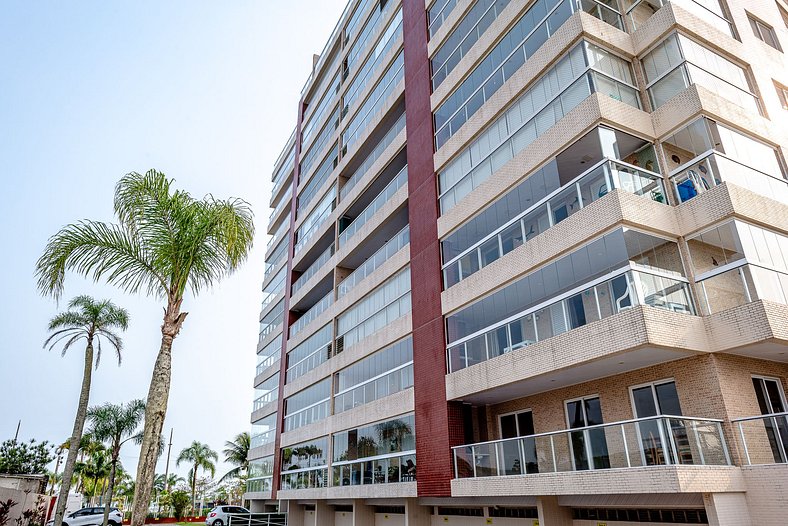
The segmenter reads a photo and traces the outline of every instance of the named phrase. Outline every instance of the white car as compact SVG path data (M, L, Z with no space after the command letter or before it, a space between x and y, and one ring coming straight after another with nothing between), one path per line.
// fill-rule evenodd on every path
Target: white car
M227 526L230 522L229 515L234 514L249 514L250 512L245 508L238 506L222 505L216 507L210 511L206 517L205 523L209 526Z
M104 506L100 507L86 507L65 516L63 520L63 526L99 526L103 524ZM108 526L122 526L122 515L118 508L112 507L109 514L108 521ZM49 520L46 526L52 526L55 520Z

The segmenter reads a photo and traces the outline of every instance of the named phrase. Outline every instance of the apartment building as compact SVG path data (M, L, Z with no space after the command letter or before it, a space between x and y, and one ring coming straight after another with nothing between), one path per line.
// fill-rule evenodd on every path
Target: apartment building
M637 524L788 525L788 419L788 188L784 150L788 145L788 69L782 46L788 46L788 5L772 0L350 0L302 90L295 128L274 167L253 411L248 498L254 511L286 510L290 525L632 525Z

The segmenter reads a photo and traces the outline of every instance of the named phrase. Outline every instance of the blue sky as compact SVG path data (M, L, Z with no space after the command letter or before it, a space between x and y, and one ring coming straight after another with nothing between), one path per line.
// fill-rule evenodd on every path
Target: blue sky
M185 301L184 309L191 313L174 347L173 382L165 430L174 429L174 455L194 439L220 450L224 441L249 428L258 323L272 165L294 126L300 90L309 73L313 54L320 52L344 6L344 0L289 0L69 2L12 0L4 2L0 26L0 176L2 180L0 244L6 251L0 262L0 382L0 440L12 437L21 418L21 437L60 442L70 435L81 379L83 348L72 348L65 357L42 349L48 319L66 306L37 294L33 266L48 237L65 224L84 218L112 221L112 195L115 182L126 172L155 168L176 179L176 186L199 198L209 192L220 197L239 196L253 204L258 232L254 249L245 267L213 290ZM145 396L160 337L161 301L125 294L111 287L86 281L72 274L67 277L64 299L83 293L113 300L131 311L121 368L108 352L95 375L90 403L119 402ZM121 454L125 468L135 471L137 453L131 446Z

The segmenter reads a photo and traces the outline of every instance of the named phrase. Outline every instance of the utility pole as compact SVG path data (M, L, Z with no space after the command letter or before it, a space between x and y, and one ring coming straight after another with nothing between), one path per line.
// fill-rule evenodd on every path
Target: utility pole
M165 472L165 491L169 492L169 482L168 478L170 458L173 434L173 427L171 430L168 448Z
M18 422L18 424L15 435L14 439L15 443L17 441L21 425L21 418Z

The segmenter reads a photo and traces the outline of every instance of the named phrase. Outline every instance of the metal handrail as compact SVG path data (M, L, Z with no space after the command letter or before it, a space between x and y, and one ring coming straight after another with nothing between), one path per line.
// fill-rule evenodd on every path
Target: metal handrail
M736 423L748 421L759 420L768 418L779 417L788 417L788 412L782 412L776 413L765 414L753 416L734 419L731 419L731 423Z
M686 420L700 422L723 423L723 419L704 418L673 415L658 415L650 417L645 417L632 419L609 423L598 424L594 425L535 434L510 438L468 444L457 446L451 446L453 450L474 446L493 444L547 436L564 434L568 432L578 432L608 427L617 426L661 419L667 419Z

